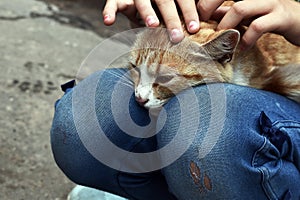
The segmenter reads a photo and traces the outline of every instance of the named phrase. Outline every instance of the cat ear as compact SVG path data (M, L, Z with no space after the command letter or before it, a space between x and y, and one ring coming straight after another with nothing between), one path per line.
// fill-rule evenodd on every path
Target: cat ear
M238 44L240 38L240 34L237 30L231 29L222 32L215 38L210 41L203 46L207 52L212 58L212 59L216 60L221 63L226 63L231 61L234 52Z

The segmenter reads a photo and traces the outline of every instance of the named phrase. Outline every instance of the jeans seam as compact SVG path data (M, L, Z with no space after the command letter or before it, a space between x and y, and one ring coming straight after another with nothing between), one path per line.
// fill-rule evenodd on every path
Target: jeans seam
M300 128L300 122L292 120L279 120L275 122L272 125L272 127L275 127L279 129L284 128Z
M119 187L127 194L130 200L138 200L135 198L127 192L127 190L122 186L120 182L120 178L119 178L122 174L124 172L120 171L119 171L117 175L117 179ZM132 152L135 147L139 144L145 139L143 138L141 139L137 142L137 143L133 145L131 149L130 148L129 152Z
M271 185L270 184L269 179L270 177L269 172L267 168L262 166L263 167L258 168L258 169L260 172L262 176L262 180L261 184L264 191L266 195L269 200L277 200L279 199L273 189Z
M268 138L264 137L264 141L261 147L257 150L255 152L253 156L252 162L252 166L255 167L257 166L256 157L257 159L257 154L261 153L259 152L263 152L263 151L266 147L267 143L267 139Z
M129 194L121 184L120 182L120 178L118 177L120 177L122 173L120 170L117 174L117 181L119 186L122 190L128 197L125 198L132 200L137 200L133 197L131 197L133 196Z
M262 165L263 166L258 166L258 162L256 161L260 153L263 153L267 151L270 145L267 141L269 140L265 137L264 136L264 141L261 147L256 151L255 152L253 156L252 165L254 167L260 172L261 176L261 186L266 195L267 198L271 200L275 200L279 199L273 189L271 185L269 180L270 178L270 176L268 168ZM282 168L282 162L280 158L278 161L280 164L279 171L275 174L279 173Z

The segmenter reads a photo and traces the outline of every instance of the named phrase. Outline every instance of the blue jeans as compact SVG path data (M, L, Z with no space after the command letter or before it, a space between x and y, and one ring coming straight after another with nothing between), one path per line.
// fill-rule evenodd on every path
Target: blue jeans
M108 69L93 74L81 82L67 93L57 102L51 132L51 144L56 163L69 179L78 184L106 191L131 199L151 200L156 199L168 200L177 199L181 200L198 199L300 199L300 105L286 98L276 94L251 88L228 84L216 84L204 85L188 89L170 100L158 116L151 114L135 102L132 88L129 84L126 69Z

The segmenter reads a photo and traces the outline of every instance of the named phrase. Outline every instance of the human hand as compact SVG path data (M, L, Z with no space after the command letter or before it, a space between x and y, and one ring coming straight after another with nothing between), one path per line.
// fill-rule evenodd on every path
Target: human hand
M270 32L281 34L288 40L296 45L300 45L300 3L290 0L246 0L237 2L231 7L224 8L219 7L225 0L217 0L213 1L209 0L201 0L198 5L198 9L201 14L201 19L206 20L210 18L215 12L223 13L223 17L218 25L218 29L224 29L233 28L242 23L248 25L248 28L244 34L241 41L244 49L247 49L254 45L254 44L263 33Z
M300 4L291 0L246 0L237 2L231 7L219 7L226 0L196 0L196 2L192 0L176 0L183 14L187 28L190 33L196 33L199 29L199 19L197 10L201 13L200 20L208 20L214 15L222 16L219 24L218 29L224 29L233 28L242 23L246 23L249 27L241 39L243 45L246 49L252 46L263 33L270 32L274 32L282 35L288 40L296 45L300 45L300 41L299 37L300 33ZM150 0L107 0L103 13L105 25L111 25L115 20L115 13L119 11L126 15L131 20L135 22L137 10L148 27L156 27L160 23L154 10L152 7ZM170 32L170 40L176 43L181 41L184 37L180 20L174 1L170 0L152 0L158 6L167 28Z
M174 0L152 0L157 6L169 32L170 38L172 42L176 43L181 41L184 37L180 18ZM184 20L186 24L187 30L191 33L196 33L199 29L199 19L197 11L196 4L194 0L177 0L178 5L183 15ZM145 22L148 27L154 27L159 25L159 21L155 12L151 4L151 0L135 0L136 7L142 18Z
M130 20L135 21L137 10L145 23L147 27L157 27L160 23L158 18L151 4L151 0L107 0L103 13L104 22L106 25L110 25L114 23L115 19L116 12L120 11L127 16ZM170 38L172 42L176 43L181 41L184 37L181 23L175 3L173 0L152 0L157 6L161 14L166 25L166 27L169 31ZM196 7L195 0L176 0L183 14L184 19L186 24L187 24L187 28L190 33L196 33L199 29L199 19Z

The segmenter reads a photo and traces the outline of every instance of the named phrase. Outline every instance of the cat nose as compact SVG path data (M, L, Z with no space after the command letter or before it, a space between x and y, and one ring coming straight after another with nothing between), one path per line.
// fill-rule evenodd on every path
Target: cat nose
M140 104L138 105L144 106L149 100L150 99L146 99L139 97L135 97L136 101Z

